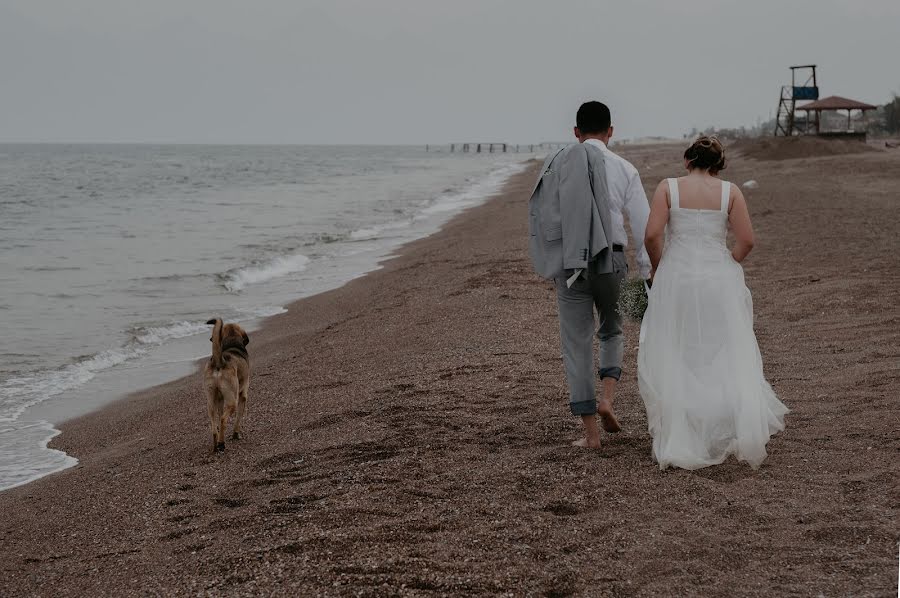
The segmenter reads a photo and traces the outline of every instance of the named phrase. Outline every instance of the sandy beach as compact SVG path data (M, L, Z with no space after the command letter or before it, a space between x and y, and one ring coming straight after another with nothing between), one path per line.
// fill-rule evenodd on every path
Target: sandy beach
M754 178L759 188L746 191L758 243L745 265L767 377L788 408L787 429L769 443L769 457L758 472L734 461L695 472L659 470L652 461L645 416L635 380L637 324L628 322L626 366L616 405L623 433L605 437L601 452L572 449L580 425L569 415L553 287L533 274L527 254L527 199L539 164L512 178L502 194L452 220L441 232L408 245L380 269L331 292L300 300L253 335L249 348L253 364L245 438L213 456L200 374L142 392L64 425L52 445L80 459L78 466L0 494L0 596L203 595L302 595L887 596L897 592L900 335L897 186L900 176L900 150L774 160L734 157L722 177L739 184ZM629 147L622 152L639 168L649 195L662 177L679 175L680 145Z

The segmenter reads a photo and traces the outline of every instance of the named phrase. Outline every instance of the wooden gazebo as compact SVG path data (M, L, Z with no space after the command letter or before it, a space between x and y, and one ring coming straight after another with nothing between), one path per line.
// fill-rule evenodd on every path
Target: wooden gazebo
M800 106L796 106L795 111L805 111L807 115L806 122L814 125L815 134L823 136L845 136L865 138L865 130L855 132L852 127L852 112L857 111L865 115L866 111L876 110L877 106L838 96L830 96ZM847 127L845 131L833 130L821 131L821 113L832 111L847 111Z

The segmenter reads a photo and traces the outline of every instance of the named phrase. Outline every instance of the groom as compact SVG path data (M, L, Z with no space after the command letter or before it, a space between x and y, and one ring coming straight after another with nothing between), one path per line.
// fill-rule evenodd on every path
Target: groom
M546 160L530 201L530 253L537 273L555 280L559 312L562 352L569 387L571 412L583 420L585 437L573 444L599 449L600 439L597 415L604 430L613 434L621 429L612 409L616 384L621 376L624 347L621 317L618 308L619 287L628 270L624 249L627 244L623 213L628 212L630 226L636 243L636 257L643 278L649 278L650 264L643 242L649 207L637 169L606 147L613 133L609 107L593 100L582 105L577 112L574 133L580 143L567 146ZM598 312L600 349L598 373L604 395L598 404L596 399L593 359L594 307Z

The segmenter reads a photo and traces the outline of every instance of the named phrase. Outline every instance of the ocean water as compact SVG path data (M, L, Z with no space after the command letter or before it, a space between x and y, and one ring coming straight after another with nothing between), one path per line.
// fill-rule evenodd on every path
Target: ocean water
M281 312L290 301L335 287L378 266L377 262L401 244L435 231L454 214L494 194L533 155L426 152L420 147L278 146L16 145L0 145L0 357L0 489L18 485L76 463L71 456L46 448L56 424L129 392L191 372L193 361L209 352L207 319L215 315L253 327L263 317Z

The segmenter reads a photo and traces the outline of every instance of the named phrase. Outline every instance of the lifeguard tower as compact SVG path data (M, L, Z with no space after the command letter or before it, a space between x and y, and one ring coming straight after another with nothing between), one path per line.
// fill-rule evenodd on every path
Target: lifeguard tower
M816 100L820 97L816 77L816 65L791 66L792 85L782 87L776 119L774 135L791 136L797 134L807 134L812 130L817 131L819 127L819 113L814 111L811 115L808 111L803 118L798 120L796 116L796 101L803 101Z

